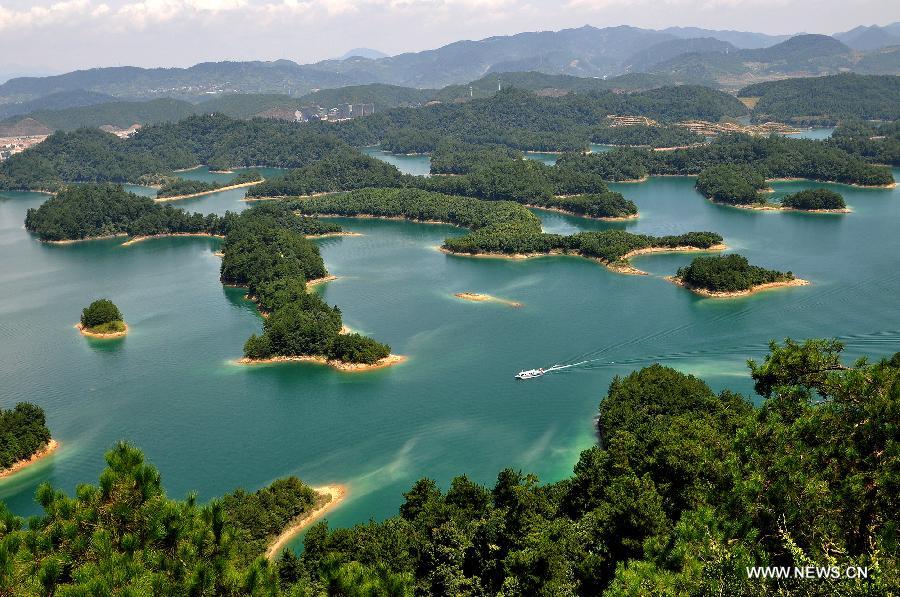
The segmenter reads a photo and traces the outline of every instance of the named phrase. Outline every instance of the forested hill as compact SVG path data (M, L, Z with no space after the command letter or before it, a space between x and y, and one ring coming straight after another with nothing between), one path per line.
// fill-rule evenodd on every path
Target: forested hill
M900 76L883 75L879 76L844 73L839 75L811 78L797 78L754 84L741 89L738 96L748 98L759 98L753 109L753 118L757 121L773 120L804 125L827 125L851 118L870 120L900 120Z
M53 134L40 144L0 163L0 188L33 189L56 189L61 182L153 182L161 173L202 164L221 169L246 166L301 167L318 160L345 144L333 137L320 134L301 124L269 120L237 120L221 115L190 116L176 123L164 123L145 127L132 137L124 140L96 129L84 129Z
M732 87L749 82L803 73L807 75L836 73L846 69L869 73L900 74L900 55L880 46L857 52L833 38L822 35L802 35L783 41L783 37L727 31L681 29L661 31L625 26L598 28L588 26L557 31L526 32L483 39L458 41L435 49L373 59L358 56L303 65L288 60L202 63L188 68L151 68L121 67L90 69L47 77L21 77L0 85L0 104L22 102L62 91L85 90L112 95L122 99L147 99L159 97L200 98L212 93L286 93L295 97L320 89L376 83L426 89L436 89L477 79L490 72L532 71L600 79L644 71L673 78L678 83L704 82Z
M543 97L517 89L505 89L490 98L478 99L464 103L443 104L416 109L395 109L368 117L335 124L319 122L309 124L316 130L333 134L356 146L385 143L385 147L398 152L429 151L437 146L440 140L448 136L469 143L494 143L527 150L584 150L592 139L592 130L603 124L608 114L623 114L645 116L661 121L678 121L688 119L716 120L747 114L747 108L733 96L708 88L696 86L671 86L627 94L604 92L569 95L562 97Z
M892 54L890 48L876 50L867 54L854 51L834 38L823 35L798 35L777 45L766 48L731 51L709 51L684 53L663 61L649 68L648 72L683 82L701 84L734 89L750 83L782 78L786 76L816 76L851 71L867 74L900 74L900 47Z

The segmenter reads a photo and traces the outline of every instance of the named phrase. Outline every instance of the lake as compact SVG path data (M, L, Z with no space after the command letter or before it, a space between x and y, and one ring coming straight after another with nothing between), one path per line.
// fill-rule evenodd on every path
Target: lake
M887 356L900 349L900 234L900 191L825 185L841 191L854 212L847 215L753 212L711 204L695 192L690 177L655 177L644 183L609 185L637 203L642 217L633 222L612 224L538 211L546 230L563 233L614 227L657 235L707 229L721 233L729 247L762 266L791 271L813 284L729 300L702 299L661 279L692 259L685 254L643 256L634 262L651 276L619 275L583 258L553 257L519 261L448 256L435 250L445 236L463 233L449 226L373 220L336 220L362 236L318 240L327 268L340 279L317 288L329 303L339 305L349 326L387 343L410 360L398 367L361 374L346 374L312 364L234 366L246 337L261 329L261 318L239 289L224 288L219 281L218 239L165 237L122 248L120 239L61 245L40 244L22 228L26 210L40 205L48 196L34 193L0 193L0 240L5 261L0 273L0 407L30 400L46 409L50 429L63 446L56 454L0 483L0 495L18 515L39 512L33 492L45 480L70 493L79 482L97 483L105 451L123 437L134 442L161 471L169 496L180 498L195 490L203 501L241 486L254 490L281 476L296 475L311 484L348 483L348 501L328 515L329 523L340 526L395 515L404 493L420 476L435 478L444 488L457 473L491 485L503 467L522 468L550 482L568 476L581 451L595 442L593 416L612 378L657 361L703 377L715 388L753 392L744 361L764 356L769 339L836 337L847 343L846 358ZM102 296L118 303L132 331L125 339L90 341L72 328L84 306ZM243 188L178 202L180 207L205 213L244 209ZM527 382L512 379L518 370L586 360L591 363ZM457 300L453 292L481 292L523 303L522 308ZM776 182L777 195L823 184Z

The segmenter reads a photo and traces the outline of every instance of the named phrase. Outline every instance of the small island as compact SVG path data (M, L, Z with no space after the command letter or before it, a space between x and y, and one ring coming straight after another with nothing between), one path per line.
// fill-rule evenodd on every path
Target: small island
M760 291L780 287L807 285L807 281L796 278L791 271L783 272L751 265L745 257L737 254L722 256L707 256L695 258L690 265L680 268L674 277L666 278L677 285L682 286L701 296L716 298L726 298L744 296Z
M34 463L47 456L57 449L58 442L52 439L50 432L46 425L46 418L43 409L33 404L24 402L16 404L14 408L7 410L0 409L0 477L6 477Z
M105 298L94 301L87 307L83 309L80 322L75 326L83 335L99 339L117 338L125 336L128 332L128 328L118 307L110 300Z
M492 296L488 294L469 292L458 292L453 295L460 299L473 302L493 302L505 305L514 308L518 308L522 307L522 303Z
M824 188L818 188L816 189L809 189L790 194L782 198L781 205L786 209L822 213L846 213L850 211L848 208L842 195L834 191Z

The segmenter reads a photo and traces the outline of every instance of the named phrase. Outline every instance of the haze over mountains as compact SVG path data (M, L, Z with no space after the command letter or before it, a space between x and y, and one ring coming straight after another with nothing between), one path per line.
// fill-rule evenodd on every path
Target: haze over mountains
M649 73L661 83L693 83L733 90L752 83L792 76L815 76L850 71L868 74L900 74L900 23L885 26L860 27L832 36L821 35L773 36L760 33L684 28L655 30L624 26L601 28L588 26L558 31L528 32L473 41L458 41L433 50L379 57L380 52L363 48L349 51L344 58L303 65L288 60L237 62L206 62L187 68L156 68L118 67L83 70L55 76L17 78L0 85L0 115L24 114L45 107L31 102L62 92L82 91L125 99L178 98L196 101L223 93L277 93L300 96L318 89L377 83L408 87L437 89L476 80L492 73L528 71L601 79L633 73Z

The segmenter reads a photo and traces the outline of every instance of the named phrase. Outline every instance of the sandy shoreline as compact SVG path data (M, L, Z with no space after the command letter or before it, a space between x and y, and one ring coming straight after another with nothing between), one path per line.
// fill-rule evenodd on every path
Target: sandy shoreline
M475 302L495 302L515 308L520 308L522 303L505 299L498 298L488 294L468 292L458 292L453 295L460 299Z
M98 339L111 339L120 338L126 336L129 330L129 326L123 322L125 330L120 332L104 333L91 332L84 328L83 324L79 322L74 327L79 330L80 333L85 336Z
M424 220L401 216L384 216L365 214L348 215L348 214L317 214L303 213L301 210L300 214L308 217L331 218L375 219L379 220L404 221L425 224L445 225L460 228L464 226L447 222L436 220Z
M465 257L503 259L520 260L543 257L562 256L580 257L594 261L615 272L632 275L648 275L648 273L632 266L628 261L632 257L645 254L658 253L669 253L694 251L701 252L720 251L728 248L725 244L718 244L705 248L689 246L663 247L650 247L634 250L625 254L617 262L609 262L596 258L585 256L575 252L569 253L559 250L555 250L545 253L517 253L513 254L497 253L457 253L442 247L437 248L440 252L451 255Z
M363 372L390 367L407 361L407 356L391 354L386 357L372 364L362 363L352 363L327 359L326 357L320 355L298 356L277 356L264 359L253 359L245 357L234 361L235 364L244 365L270 364L274 363L297 362L310 362L329 366L339 371L351 373Z
M140 236L136 236L121 244L121 246L129 246L141 242L152 239L170 237L198 237L221 238L225 237L222 235L217 235L209 233L164 233L162 234Z
M784 206L779 203L769 203L733 204L725 202L716 201L710 198L707 198L712 204L746 210L755 211L789 212L806 213L833 214L843 214L852 212L851 208L823 209L811 209L811 210L788 207ZM773 188L761 192L774 192Z
M600 261L610 269L617 272L632 275L649 275L648 273L633 266L629 263L629 259L636 256L648 254L661 253L692 252L702 252L721 251L727 249L727 245L721 243L705 248L701 248L687 245L672 247L648 247L631 251L622 256L618 262L610 264Z
M332 232L320 234L311 234L305 235L305 238L310 239L315 239L335 237L342 237L363 236L362 233L347 231L340 231L338 232Z
M790 280L768 283L757 285L747 290L730 292L717 292L690 286L684 283L681 279L674 276L666 276L666 280L676 285L687 289L701 296L709 298L734 298L748 296L760 292L777 288L781 288L810 285L809 281L797 278Z
M809 181L819 183L841 185L866 189L892 189L897 186L897 182L890 183L882 185L863 185L855 183L846 183L834 181L828 181L797 177L789 177L785 178L772 178L766 179L766 182L796 182Z
M182 195L166 197L158 197L154 198L154 202L165 202L174 201L198 197L215 193L241 188L252 186L262 183L264 179L255 181L220 187L200 192Z
M639 217L638 213L632 214L625 216L601 216L601 217L578 213L560 208L552 207L547 207L531 204L521 204L528 208L559 213L571 216L594 220L607 221L625 221L637 219Z
M333 281L338 279L338 276L334 275L327 275L327 276L320 278L310 280L306 281L306 286L309 287Z
M10 467L0 471L0 478L4 478L22 470L48 456L57 450L60 444L57 440L51 438L47 444L29 458L24 460L20 460L12 464Z
M328 511L340 505L346 497L348 490L345 485L335 484L313 488L317 493L329 495L330 499L316 509L303 515L292 523L279 534L266 550L266 558L270 560L276 557L291 540L301 531Z
M42 240L41 242L48 244L63 245L72 244L82 242L105 240L121 237L128 236L128 233L119 233L115 234L77 239L57 240Z

